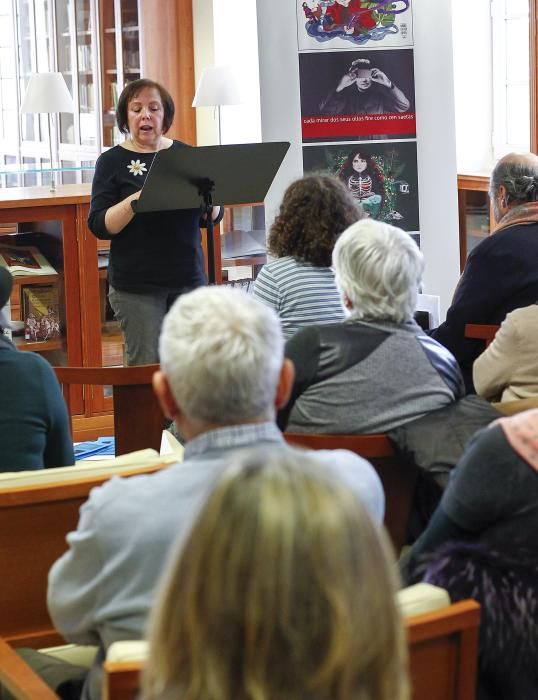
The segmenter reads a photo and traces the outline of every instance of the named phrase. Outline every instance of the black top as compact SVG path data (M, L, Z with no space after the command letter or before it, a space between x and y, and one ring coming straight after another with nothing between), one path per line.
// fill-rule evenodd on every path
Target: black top
M468 444L464 453L451 475L450 481L439 506L425 531L413 546L402 568L406 580L411 583L420 578L416 570L426 554L433 552L446 542L461 540L486 543L497 551L514 553L521 549L536 553L536 528L538 524L538 473L512 449L500 425L478 431Z
M473 391L472 366L474 361L484 349L483 341L463 337L466 323L483 324L500 324L509 312L517 308L535 303L538 296L538 223L511 226L487 237L470 253L444 322L430 333L435 339L449 349L459 362L468 390Z
M135 214L134 218L116 235L109 234L105 225L106 210L142 188L156 153L137 153L116 145L101 155L96 162L88 224L89 228L98 239L111 239L109 270L109 282L115 289L140 293L162 290L177 292L198 287L206 283L200 231L200 209L181 209L170 211ZM171 149L189 148L186 144L174 140Z

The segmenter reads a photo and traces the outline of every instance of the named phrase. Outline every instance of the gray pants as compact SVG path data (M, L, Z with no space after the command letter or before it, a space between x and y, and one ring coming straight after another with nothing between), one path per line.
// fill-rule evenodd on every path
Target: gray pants
M116 290L110 285L108 299L123 332L125 344L125 352L124 363L128 366L146 364L159 363L158 343L162 323L166 314L174 302L181 294L191 290L187 288L178 293L171 293L166 291L143 294Z
M64 700L78 700L81 696L82 688L89 669L74 665L33 649L21 648L16 650L19 655L42 679L42 680ZM0 700L14 700L14 696L4 687L0 685Z

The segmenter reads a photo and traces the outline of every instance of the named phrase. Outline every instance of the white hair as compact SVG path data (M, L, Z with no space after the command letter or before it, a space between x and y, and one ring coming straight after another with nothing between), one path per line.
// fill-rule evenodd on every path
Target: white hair
M352 304L351 316L357 319L382 319L398 322L406 322L413 318L424 266L423 256L415 242L410 235L396 227L370 219L363 219L348 227L338 239L333 252L333 264L335 268L336 282L342 296L346 296Z
M200 288L179 297L166 316L162 328L159 345L161 367L166 376L173 396L181 410L190 418L210 422L232 424L260 417L272 418L273 414L275 393L283 360L284 342L278 317L274 311L243 291L213 286Z

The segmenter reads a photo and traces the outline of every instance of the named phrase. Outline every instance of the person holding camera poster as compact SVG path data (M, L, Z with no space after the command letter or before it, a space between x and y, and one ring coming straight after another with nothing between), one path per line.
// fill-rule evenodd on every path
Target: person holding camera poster
M338 83L319 104L320 113L324 115L375 114L406 112L410 109L410 101L399 87L381 70L372 66L370 59L357 59L352 62L347 71L340 79Z

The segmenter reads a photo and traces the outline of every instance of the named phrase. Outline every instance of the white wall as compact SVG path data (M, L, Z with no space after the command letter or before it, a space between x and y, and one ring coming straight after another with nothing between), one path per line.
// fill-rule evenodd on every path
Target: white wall
M454 54L455 105L457 144L457 167L459 173L467 174L482 173L489 174L493 163L492 142L492 69L490 0L452 0L452 19Z
M234 0L233 4L228 0L193 0L195 67L195 79L198 84L203 68L212 65L228 65L234 68L242 87L242 104L221 107L221 143L245 143L261 141L258 57L258 42L256 20L256 0ZM197 108L197 145L218 144L218 117L212 107Z

